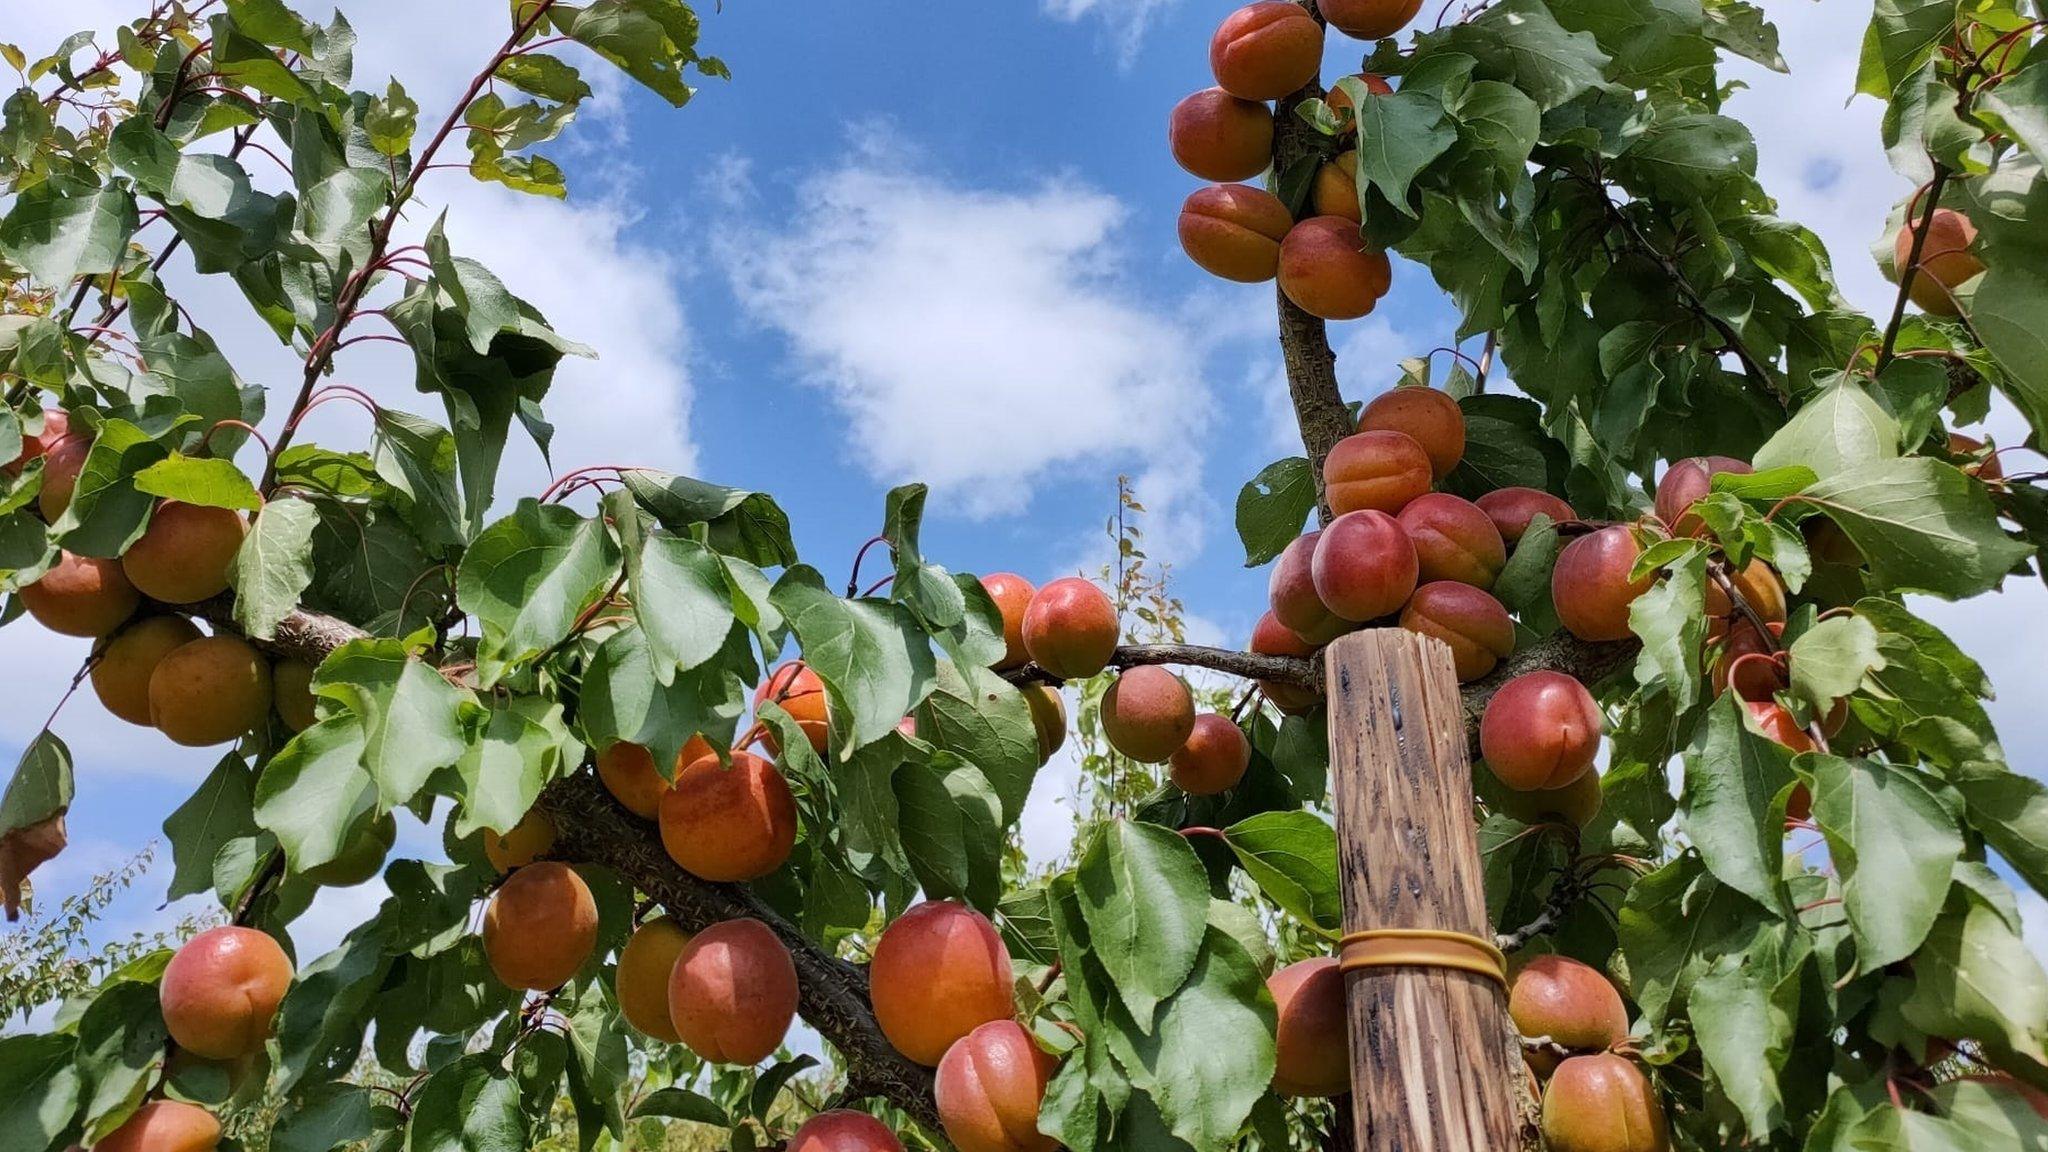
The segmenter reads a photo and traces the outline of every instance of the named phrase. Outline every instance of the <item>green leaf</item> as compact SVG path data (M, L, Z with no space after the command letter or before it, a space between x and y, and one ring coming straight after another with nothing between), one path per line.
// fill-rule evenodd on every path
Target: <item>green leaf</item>
M409 148L416 129L418 106L407 94L396 78L389 81L385 96L372 99L362 121L363 128L373 148L382 155L395 158L404 155Z
M456 761L456 771L464 786L454 830L461 837L484 828L507 832L528 812L546 784L561 775L570 764L562 752L567 731L561 717L562 706L537 697L518 697L494 705ZM664 763L674 763L673 754Z
M466 517L457 481L458 448L452 432L420 417L384 406L377 412L373 456L376 474L404 498L400 502L405 519L426 545L445 546L463 543Z
M1472 84L1454 107L1462 142L1486 159L1503 180L1520 176L1540 134L1540 110L1531 98L1511 85L1491 80L1480 80Z
M1935 794L1930 779L1919 773L1874 761L1816 754L1812 757L1814 822L1827 839L1831 856L1841 877L1843 905L1863 969L1872 970L1914 954L1942 909L1963 843L1953 818Z
M66 744L48 729L42 729L25 747L4 793L0 793L0 837L32 826L67 810L73 798L74 789L72 756Z
M1761 931L1778 922L1775 915L1710 874L1696 853L1685 853L1633 884L1618 916L1617 937L1626 958L1632 995L1653 1029L1684 1006L1695 982L1719 956L1742 953Z
M1186 983L1203 944L1209 895L1202 864L1185 839L1169 829L1117 818L1101 825L1080 859L1076 875L1078 900L1087 924L1093 951L1141 1030L1149 1033L1155 1007Z
M1800 1012L1800 977L1811 950L1810 938L1786 923L1761 933L1749 949L1716 957L1693 985L1688 1010L1702 1055L1720 1087L1741 1114L1752 1139L1763 1139L1782 1121L1785 1072Z
M1866 465L1893 459L1899 455L1900 433L1897 423L1858 381L1844 378L1806 402L1754 455L1753 462L1759 471L1800 466L1823 479Z
M1571 101L1590 89L1603 87L1607 82L1603 73L1611 58L1600 50L1594 37L1586 32L1567 32L1540 0L1508 0L1453 28L1446 39L1446 45L1477 60L1476 76L1507 82L1531 97L1545 113Z
M410 801L436 770L455 763L466 747L461 714L469 695L409 653L401 640L368 638L349 641L330 654L318 668L313 683L315 693L344 703L359 720L362 737L362 766L377 785L377 806L380 813Z
M1949 778L1968 806L1969 824L2039 892L2048 892L2048 785L1996 763L1973 760L1950 773Z
M524 1152L528 1147L528 1127L522 1107L519 1080L501 1069L501 1055L495 1052L481 1052L464 1056L433 1073L419 1089L408 1129L406 1152Z
M292 871L300 873L336 858L360 815L375 806L376 786L361 764L366 743L362 720L350 713L322 720L291 739L264 768L256 784L253 814L258 825L276 836Z
M505 59L496 70L495 76L523 92L561 103L577 103L591 96L590 86L582 80L577 69L555 56L529 50Z
M94 440L66 510L51 527L59 542L70 551L89 556L112 557L121 554L143 531L155 499L134 487L133 477L144 468L168 456L168 450L140 428L122 419L105 420Z
M81 1087L75 1056L76 1040L67 1034L17 1034L0 1037L0 1130L25 1148L51 1148L70 1124L78 1106Z
M927 896L934 898L958 898L985 911L993 911L1003 891L999 863L1004 850L1002 804L985 776L976 766L942 752L928 764L905 763L891 778L900 816L902 844L910 866Z
M726 1127L732 1123L726 1110L708 1097L686 1088L665 1087L648 1094L632 1109L631 1116L635 1118L646 1116L669 1118Z
M678 0L598 0L583 10L569 9L554 15L555 22L576 39L675 106L686 104L693 91L681 78L682 68L692 65L713 75L723 72L722 66L699 58L694 50L699 30L696 15Z
M75 277L108 274L116 269L140 220L135 198L124 184L113 183L94 189L67 188L62 181L46 180L20 191L0 225L0 249L46 288L67 291Z
M1337 847L1334 829L1318 815L1307 811L1268 812L1242 820L1224 830L1224 836L1242 868L1270 899L1306 924L1331 932L1341 927L1342 907L1337 874Z
M117 1126L133 1111L165 1058L168 1036L158 1005L157 989L153 984L125 980L109 984L91 1003L78 1023L77 1068L84 1082L83 1099L88 1138L96 1141Z
M1783 858L1782 812L1772 802L1794 778L1789 765L1790 753L1778 745L1749 731L1743 723L1741 703L1732 692L1714 702L1684 758L1683 827L1709 870L1727 884L1769 908L1788 915L1791 909L1782 885Z
M314 575L313 535L319 523L319 512L309 501L293 498L279 498L262 505L238 551L230 576L236 595L234 608L237 625L249 636L267 640L275 634L276 625L297 608Z
M1999 384L2025 416L2038 436L2048 427L2048 337L2038 319L2048 308L2048 276L2018 253L2010 261L1993 252L1986 271L1968 305L1969 322L2003 371Z
M896 565L890 596L908 605L933 632L961 625L966 610L965 597L945 568L925 561L919 543L920 527L928 488L922 484L909 484L892 489L887 496L883 537L890 543Z
M1996 1051L2010 1051L2038 1063L2048 1063L2043 1021L2048 1019L2048 978L2023 938L2011 929L1993 907L1959 892L1952 896L1915 956L1912 982L1900 1012L1917 1028L1932 1036L1985 1041Z
M1377 189L1401 212L1416 215L1409 203L1409 190L1419 173L1457 141L1458 134L1441 101L1431 94L1402 90L1389 95L1369 97L1353 105L1359 107L1357 118L1359 179Z
M689 537L664 533L643 533L630 515L616 516L636 616L647 638L656 678L664 684L671 683L677 671L690 671L718 654L725 644L735 619L732 596L720 557L706 546Z
M1665 577L1629 605L1629 627L1644 642L1633 669L1637 682L1654 691L1659 689L1671 695L1673 714L1684 714L1701 699L1700 655L1707 628L1705 608L1706 556L1696 549L1680 561L1667 566Z
M163 821L162 829L173 853L173 873L166 896L168 900L208 891L213 886L214 860L222 847L233 840L258 834L253 811L254 773L237 753L224 756L193 794Z
M482 633L477 650L479 686L490 687L513 665L536 658L567 636L580 613L603 593L605 584L619 569L618 549L600 521L583 517L570 508L522 499L513 514L488 527L464 554L457 575L458 604L478 619Z
M703 523L711 527L710 544L720 551L762 566L793 566L797 558L786 513L765 493L724 487L687 477L643 469L626 469L619 474L637 502L672 532L687 535L692 525Z
M867 599L844 600L831 593L820 574L805 564L786 569L771 593L771 600L797 635L806 663L826 685L832 707L828 710L839 756L888 734L924 698L934 684L935 664L928 639L904 606Z
M1245 567L1257 567L1272 561L1301 531L1317 500L1314 471L1306 457L1287 457L1270 464L1242 488L1237 498L1235 517L1238 534L1246 553Z
M1837 616L1822 620L1798 636L1788 649L1792 688L1795 694L1823 711L1835 700L1854 692L1868 674L1883 669L1885 661L1879 649L1877 629L1867 620L1856 616Z
M370 1138L375 1130L372 1117L374 1099L369 1088L349 1083L328 1083L314 1086L297 1100L288 1104L269 1134L269 1148L276 1152L327 1152Z
M1001 825L1007 828L1020 817L1040 765L1038 742L1028 703L1016 687L986 668L941 664L936 685L916 709L916 726L919 737L934 746L951 752L980 768L1001 800Z
M169 456L140 470L134 477L134 487L144 493L189 504L245 511L258 510L262 502L253 485L230 459L188 457L173 451Z
M623 739L648 747L657 764L672 764L689 738L700 732L716 745L730 745L745 705L744 681L723 661L711 662L692 672L676 674L666 687L658 681L647 638L642 628L626 627L606 638L585 673L580 701L580 720L591 744L600 749Z
M1805 499L1822 508L1863 552L1876 579L1897 590L1920 590L1953 599L1975 595L1996 586L2006 573L2033 550L2006 537L1982 485L1944 462L1918 457L1872 462L1826 477L1806 492Z
M1856 91L1887 101L1904 80L1916 73L1938 45L1952 34L1958 7L1950 0L1878 0L1862 46Z
M519 319L517 302L497 277L476 260L452 256L443 233L445 211L429 231L424 243L437 287L448 296L464 319L466 332L472 348L479 354L486 354L499 332L517 330Z

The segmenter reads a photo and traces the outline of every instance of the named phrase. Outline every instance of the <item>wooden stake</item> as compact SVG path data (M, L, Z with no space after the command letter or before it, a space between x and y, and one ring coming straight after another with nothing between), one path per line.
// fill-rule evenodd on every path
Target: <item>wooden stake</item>
M1440 641L1404 629L1382 628L1352 633L1330 644L1325 654L1331 765L1346 932L1395 927L1452 930L1491 939L1475 825L1463 712L1449 648ZM1346 974L1355 1146L1360 1152L1513 1152L1533 1142L1522 1061L1501 986L1487 977L1443 968L1403 967L1358 969Z

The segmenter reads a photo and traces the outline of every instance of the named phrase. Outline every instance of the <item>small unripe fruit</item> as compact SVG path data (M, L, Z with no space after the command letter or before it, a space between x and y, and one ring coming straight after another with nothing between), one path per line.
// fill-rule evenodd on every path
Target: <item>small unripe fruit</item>
M780 1046L797 1010L799 990L793 961L786 945L761 921L744 918L716 923L693 937L675 959L668 980L668 1006L673 1030L697 1056L712 1063L752 1065L770 1056Z
M138 619L99 645L98 658L89 674L97 697L111 714L132 724L149 725L149 681L157 665L170 652L201 637L200 630L183 616L167 615Z
M1544 1145L1551 1152L1668 1152L1670 1145L1664 1112L1648 1079L1632 1062L1618 1055L1605 1053L1567 1058L1556 1068L1544 1093L1541 1122Z
M1411 501L1399 514L1398 521L1413 544L1419 563L1419 579L1424 582L1455 581L1483 589L1491 588L1506 562L1506 546L1489 517L1473 503L1447 493L1426 493Z
M1477 498L1476 505L1487 515L1508 545L1518 543L1537 514L1547 515L1554 524L1576 519L1576 513L1562 499L1542 490L1525 487L1508 487L1486 493Z
M68 435L70 424L68 414L61 409L47 408L43 410L43 426L41 431L33 434L23 431L21 437L21 448L12 461L0 466L0 474L11 476L18 475L27 464L44 456L50 447L58 443Z
M1654 586L1654 572L1632 582L1629 575L1641 550L1627 525L1614 525L1572 540L1560 553L1552 573L1552 601L1561 623L1578 638L1590 641L1624 640L1630 636L1629 609L1635 599Z
M1347 1018L1342 973L1335 957L1315 957L1282 967L1266 979L1277 1008L1275 1067L1272 1086L1279 1094L1296 1097L1331 1097L1351 1090Z
M1057 1140L1038 1131L1038 1118L1045 1093L1059 1062L1041 1049L1023 1027L1009 1019L982 1024L950 1047L938 1066L935 1084L936 1107L946 1134L960 1152L1051 1152L1059 1146Z
M220 634L191 641L162 657L150 679L149 696L151 722L173 742L188 746L204 746L232 742L265 722L271 708L272 682L269 664L253 646L236 636Z
M172 604L196 603L227 591L230 571L248 529L245 520L233 510L166 500L158 504L143 535L121 556L123 570L137 589L150 598Z
M1429 387L1396 387L1383 393L1367 404L1360 414L1359 431L1389 430L1407 434L1423 448L1429 460L1434 478L1440 480L1454 470L1463 457L1466 440L1465 421L1458 403L1447 393Z
M272 663L273 705L282 721L294 732L302 731L316 722L315 701L311 686L316 666L295 658L281 658Z
M1347 436L1335 445L1323 463L1325 495L1335 515L1369 508L1395 516L1412 500L1430 491L1432 471L1425 449L1412 437L1399 431L1373 430Z
M903 1152L902 1143L884 1124L867 1113L845 1109L820 1112L803 1124L792 1136L785 1152Z
M661 799L671 789L670 781L662 778L655 764L651 751L641 744L622 741L605 748L596 758L597 772L603 785L621 805L643 819L658 820ZM683 768L703 757L715 755L715 748L700 734L693 734L683 747L672 767L672 775L680 774Z
M1323 529L1312 559L1312 575L1317 595L1338 616L1357 623L1373 620L1399 611L1415 589L1418 577L1416 550L1394 516L1371 509L1343 513Z
M165 1099L153 1099L144 1101L128 1119L93 1145L93 1152L214 1152L222 1134L220 1125L213 1115L201 1107L181 1101Z
M1248 646L1249 651L1260 654L1302 657L1312 657L1318 649L1280 622L1270 609L1255 624ZM1307 711L1321 698L1305 687L1273 681L1261 680L1258 687L1268 700L1284 712L1294 714Z
M548 816L538 808L529 810L511 829L502 833L489 829L483 831L483 850L487 859L498 873L505 874L532 863L552 850L556 839L556 830Z
M1235 787L1249 767L1251 747L1242 730L1225 715L1206 713L1196 718L1190 735L1184 745L1171 755L1169 772L1172 782L1183 791L1192 795L1216 795Z
M1200 268L1223 279L1252 284L1273 279L1277 272L1281 242L1294 222L1284 203L1267 191L1242 184L1218 184L1195 190L1184 203L1178 221L1178 237L1185 252Z
M1977 229L1967 216L1949 208L1936 208L1921 249L1919 267L1909 290L1911 300L1928 314L1953 317L1960 314L1960 309L1951 292L1985 270L1985 264L1970 249L1977 236ZM1897 233L1894 248L1895 276L1902 278L1911 260L1914 229L1919 219L1916 212Z
M745 752L733 752L729 768L714 755L705 755L682 769L660 803L659 820L662 842L674 862L701 879L732 882L752 880L776 871L787 860L795 843L797 818L794 798L781 772L767 759Z
M1268 590L1270 613L1278 623L1307 644L1322 645L1350 630L1352 623L1335 614L1316 592L1313 575L1313 559L1322 536L1321 530L1315 530L1298 537L1287 545L1276 559L1270 573Z
M1418 587L1400 616L1401 627L1440 639L1451 648L1456 674L1461 683L1469 683L1486 675L1514 650L1514 623L1505 608L1490 593L1460 582L1436 581Z
M1048 673L1062 680L1086 679L1106 667L1121 635L1115 606L1096 584L1078 577L1065 577L1050 582L1035 593L1024 617L1023 640L1032 660Z
M1406 26L1420 10L1422 0L1319 0L1318 7L1330 25L1355 38L1371 40L1392 36Z
M1104 734L1113 747L1136 760L1147 763L1165 762L1186 743L1194 728L1195 718L1192 695L1179 677L1161 666L1132 667L1119 674L1101 701L1101 721Z
M1560 820L1583 829L1596 817L1603 803L1603 797L1599 773L1590 770L1571 783L1558 788L1527 791L1509 790L1502 798L1500 809L1508 815L1527 824L1536 824Z
M1357 223L1362 220L1356 179L1357 155L1356 150L1346 150L1319 166L1310 188L1310 208L1313 215L1337 217Z
M1260 0L1229 14L1213 35L1210 47L1210 64L1219 85L1237 97L1258 102L1288 96L1317 76L1323 49L1323 28L1304 7L1286 0Z
M1544 670L1521 675L1501 687L1485 706L1480 732L1482 753L1489 767L1506 787L1524 791L1562 788L1588 772L1597 753L1603 721L1597 704L1581 682L1563 673Z
M1706 537L1707 528L1697 515L1688 512L1692 505L1709 494L1712 475L1721 473L1748 474L1754 471L1747 461L1725 456L1702 456L1683 459L1673 464L1658 483L1654 505L1656 515L1675 536Z
M1325 97L1325 103L1337 123L1339 133L1349 133L1355 125L1355 117L1351 98L1340 84L1333 81ZM1380 96L1391 95L1394 90L1391 84L1383 77L1377 74L1362 72L1354 75L1363 85L1369 96Z
M306 870L304 874L308 880L325 887L352 887L366 882L380 872L396 837L396 824L394 816L388 812L371 819L345 844L333 859Z
M65 635L94 638L108 635L126 621L140 604L140 596L124 574L117 560L80 556L64 550L55 565L35 582L20 589L18 596L31 617L48 629Z
M774 702L795 721L814 751L822 755L827 750L829 740L828 699L823 681L801 661L792 661L776 667L757 688L753 700L757 712L763 702ZM772 731L764 731L763 741L773 755L780 755L779 741Z
M1277 276L1282 291L1295 305L1311 315L1327 320L1357 319L1370 313L1391 286L1391 265L1384 251L1371 246L1362 236L1357 222L1340 216L1315 216L1295 224L1282 242Z
M45 452L38 506L46 521L55 523L66 511L93 444L93 437L82 432L68 434L50 443Z
M994 926L982 914L955 901L930 901L910 908L885 929L875 948L869 972L871 997L876 1020L890 1043L912 1062L935 1067L953 1043L986 1022L1011 1018L1014 1012L1014 972L1009 954Z
M1066 734L1067 720L1063 700L1057 688L1048 684L1037 683L1019 686L1019 690L1027 703L1037 738L1040 763L1044 763L1063 746Z
M1007 670L1022 666L1030 658L1023 641L1023 619L1036 589L1032 583L1020 575L1004 572L981 577L981 584L999 610L1005 644L1005 655L993 666L998 670Z
M1185 170L1201 179L1225 183L1252 179L1265 171L1271 162L1274 133L1272 113L1264 104L1237 98L1218 86L1197 92L1181 100L1172 111L1169 124L1169 144L1172 155Z
M260 1050L271 1033L277 1008L291 984L293 965L275 940L254 928L223 926L205 930L182 944L164 970L159 991L163 1020L172 1039L182 1048L210 1060L232 1060Z
M1628 1014L1618 991L1600 972L1588 965L1566 957L1546 954L1533 957L1518 968L1511 981L1508 1008L1519 1034L1532 1038L1545 1037L1561 1047L1574 1050L1605 1050L1629 1037ZM1555 1054L1538 1050L1527 1057L1540 1075L1549 1073L1558 1062Z
M681 1042L670 1014L669 994L670 980L676 961L692 938L670 916L658 916L643 923L635 929L619 953L614 984L621 1011L629 1024L647 1036L670 1043Z
M594 950L599 924L594 898L582 878L567 864L543 860L515 870L490 898L483 920L482 943L492 971L503 984L515 989L542 991L559 987L574 976Z

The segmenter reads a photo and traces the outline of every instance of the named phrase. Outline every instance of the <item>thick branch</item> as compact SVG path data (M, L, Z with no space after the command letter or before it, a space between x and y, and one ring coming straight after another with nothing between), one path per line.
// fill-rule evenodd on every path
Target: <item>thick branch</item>
M1116 648L1109 661L1110 667L1123 668L1141 665L1171 665L1207 668L1248 679L1269 680L1321 691L1322 669L1319 661L1298 657L1269 655L1185 644L1156 644L1152 645L1127 645ZM1013 683L1063 683L1061 680L1033 663L1005 674Z

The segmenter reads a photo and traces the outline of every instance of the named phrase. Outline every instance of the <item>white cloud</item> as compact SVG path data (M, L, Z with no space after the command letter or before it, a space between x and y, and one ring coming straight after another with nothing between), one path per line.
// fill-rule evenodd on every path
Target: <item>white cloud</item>
M1156 18L1177 4L1180 0L1041 0L1041 12L1070 24L1092 19L1100 22L1122 67L1127 68L1134 64L1146 33Z

